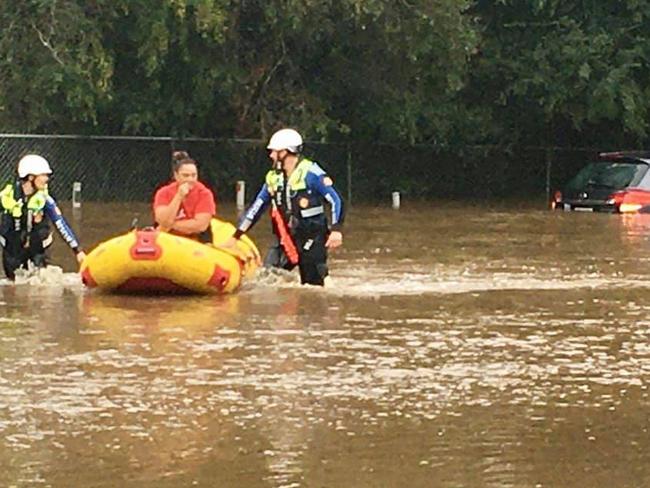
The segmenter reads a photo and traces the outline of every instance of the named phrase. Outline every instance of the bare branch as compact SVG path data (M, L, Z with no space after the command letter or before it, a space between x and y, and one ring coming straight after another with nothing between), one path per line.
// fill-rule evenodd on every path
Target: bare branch
M63 66L64 64L55 48L51 44L48 40L32 21L31 25L33 29L37 32L39 39L44 47L48 49L57 63Z
M283 39L282 42L282 54L270 71L268 73L259 90L260 96L262 95L273 76L278 69L285 61L287 57L286 47Z
M275 63L267 73L266 76L261 77L257 82L253 90L251 90L249 99L244 108L240 117L240 121L243 122L248 116L253 107L258 106L263 106L263 101L267 86L272 79L275 73L279 68L287 59L286 47L283 39L281 43L282 47L282 53Z

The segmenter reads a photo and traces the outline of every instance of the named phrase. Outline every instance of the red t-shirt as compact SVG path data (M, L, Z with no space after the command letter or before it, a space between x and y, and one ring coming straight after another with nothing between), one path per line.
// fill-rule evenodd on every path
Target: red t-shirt
M197 181L180 205L176 220L185 220L194 218L198 214L203 213L207 213L213 216L216 212L216 207L215 198L213 192L203 184ZM155 211L156 207L169 205L176 194L178 189L178 182L174 181L158 189L155 193L153 207Z

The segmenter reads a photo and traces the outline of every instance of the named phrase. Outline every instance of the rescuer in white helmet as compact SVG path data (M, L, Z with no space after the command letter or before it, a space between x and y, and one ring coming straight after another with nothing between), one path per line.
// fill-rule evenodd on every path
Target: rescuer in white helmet
M273 167L266 175L265 181L253 202L243 214L233 238L237 239L252 227L270 204L275 240L265 259L264 266L291 269L298 265L302 284L323 285L328 272L327 259L328 249L339 247L342 243L341 229L344 217L343 201L333 185L333 181L319 165L302 155L303 137L294 129L286 128L273 133L267 146ZM329 212L331 222L327 217Z
M85 258L85 254L81 248L77 238L62 214L55 200L49 195L47 184L52 173L49 162L42 156L35 154L27 154L18 161L17 178L12 182L7 184L0 192L0 205L2 213L0 223L0 246L3 250L3 266L6 277L12 281L15 277L15 273L18 268L27 266L30 261L37 267L43 267L47 264L46 249L51 245L53 238L49 224L50 220L74 252L79 263Z

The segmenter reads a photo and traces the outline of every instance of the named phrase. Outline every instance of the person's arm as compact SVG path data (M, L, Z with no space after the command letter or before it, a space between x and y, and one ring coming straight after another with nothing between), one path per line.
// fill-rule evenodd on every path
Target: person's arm
M260 189L253 202L245 211L237 226L236 230L233 238L238 239L249 230L250 230L259 219L271 201L271 196L266 183Z
M245 211L239 221L234 234L221 245L221 247L230 248L236 246L237 242L257 221L263 213L265 209L271 201L271 196L265 183L260 189L253 202Z
M189 235L204 232L209 227L212 217L212 213L198 213L194 218L175 221L172 226L171 229L179 233Z
M326 244L327 247L335 248L342 245L342 228L345 214L343 201L339 194L334 187L331 178L328 176L318 167L319 171L311 172L307 176L307 184L317 190L329 204L331 212L331 223L330 227L331 231Z
M174 227L177 215L184 198L189 192L191 188L187 183L178 185L178 189L169 204L158 204L154 206L154 217L159 226L161 231L169 231Z
M81 247L79 242L75 234L70 226L63 216L56 202L49 194L46 198L44 210L45 215L52 221L61 236L73 251L77 257L77 261L81 262L85 258L85 254Z
M339 194L334 187L331 178L324 174L318 174L310 172L307 177L307 184L321 194L328 203L331 211L331 230L340 231L343 225L344 217L344 208L343 201Z
M211 219L216 214L216 204L213 192L198 182L198 198L192 210L194 216L188 219L176 220L172 226L172 230L185 235L197 234L205 231L209 228Z

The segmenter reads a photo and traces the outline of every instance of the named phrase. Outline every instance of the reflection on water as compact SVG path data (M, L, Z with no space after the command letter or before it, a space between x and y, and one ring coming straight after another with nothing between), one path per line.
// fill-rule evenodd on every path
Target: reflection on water
M553 214L537 210L424 205L396 212L356 206L350 216L345 249L331 257L332 278L325 289L300 287L295 275L264 272L236 295L219 297L130 297L87 293L70 272L61 275L59 285L0 285L0 433L0 486L354 486L622 487L650 485L647 381L650 374L650 340L647 218L603 215ZM105 223L100 227L84 226L85 242L110 236ZM54 257L69 272L73 264L60 246ZM124 229L117 217L111 223L114 234ZM267 230L262 223L257 238L264 245ZM82 218L92 219L92 206ZM112 213L100 207L102 218Z

